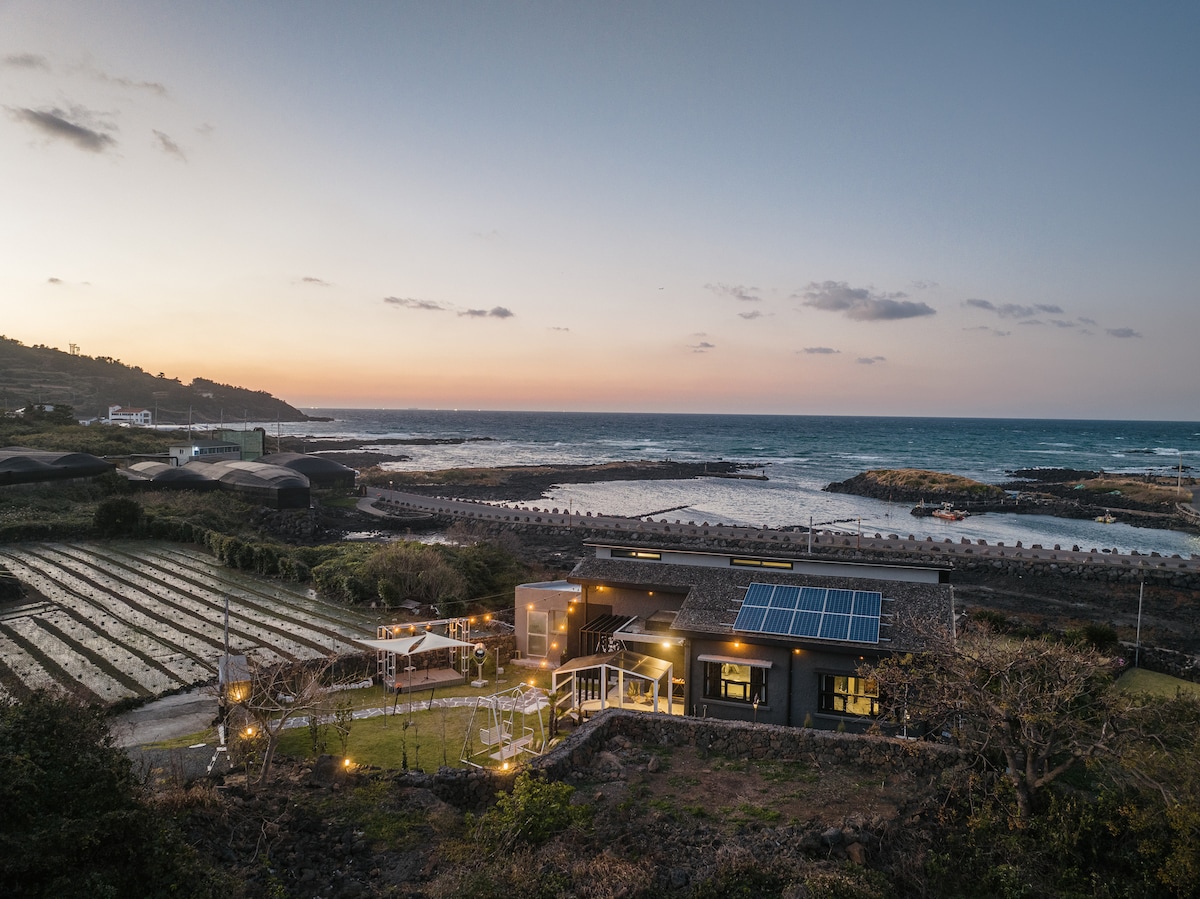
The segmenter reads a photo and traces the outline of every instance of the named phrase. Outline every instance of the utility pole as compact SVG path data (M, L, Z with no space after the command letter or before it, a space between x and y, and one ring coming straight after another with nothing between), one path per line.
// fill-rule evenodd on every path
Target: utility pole
M1135 667L1140 667L1140 632L1143 606L1145 569L1144 564L1140 566L1141 568L1141 577L1139 589L1139 599L1135 641Z

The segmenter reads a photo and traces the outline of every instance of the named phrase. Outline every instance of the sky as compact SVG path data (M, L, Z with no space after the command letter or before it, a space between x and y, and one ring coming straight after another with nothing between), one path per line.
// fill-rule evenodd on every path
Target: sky
M269 392L299 407L433 408L1196 420L1200 364L1200 3L1188 2L669 2L140 2L0 0L0 333L25 343L109 357L187 382L196 376Z

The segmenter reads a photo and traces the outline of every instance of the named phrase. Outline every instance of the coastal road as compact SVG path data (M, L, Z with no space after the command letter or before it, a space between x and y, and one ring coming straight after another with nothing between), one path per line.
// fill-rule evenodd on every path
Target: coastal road
M371 488L358 505L362 511L383 517L415 512L425 512L462 519L550 526L581 531L608 530L628 533L630 537L670 536L705 537L775 543L789 555L809 549L809 534L705 522L600 516L537 507L526 504L492 504L452 498L431 497L399 491ZM850 547L903 554L913 552L941 555L950 563L965 556L1059 561L1069 564L1094 564L1128 568L1144 567L1200 572L1200 557L1122 554L1111 548L1073 548L989 544L984 540L936 541L931 537L845 533L819 532L812 535L812 547Z

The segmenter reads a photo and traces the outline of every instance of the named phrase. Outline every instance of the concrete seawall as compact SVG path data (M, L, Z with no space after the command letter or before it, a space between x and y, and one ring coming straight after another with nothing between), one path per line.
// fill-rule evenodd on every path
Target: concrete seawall
M983 540L918 538L915 534L846 536L827 534L815 535L810 548L814 557L842 559L861 558L865 553L898 561L951 566L963 571L987 570L993 573L1025 577L1063 578L1114 583L1155 583L1182 589L1200 589L1200 557L1163 556L1159 554L1123 554L1108 548L989 544ZM719 524L622 518L615 516L580 515L561 510L515 505L497 505L373 489L360 503L361 509L383 517L396 513L428 512L448 520L467 520L498 531L511 530L549 536L570 533L583 538L652 540L658 538L683 545L757 553L806 554L809 550L808 534Z

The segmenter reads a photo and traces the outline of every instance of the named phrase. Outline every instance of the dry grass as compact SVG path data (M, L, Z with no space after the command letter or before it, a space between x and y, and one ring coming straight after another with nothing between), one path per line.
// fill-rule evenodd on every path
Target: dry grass
M1075 482L1090 494L1107 494L1117 491L1126 499L1141 504L1153 505L1191 502L1191 489L1150 483L1140 479L1103 477ZM1094 500L1102 498L1095 495Z
M899 489L926 490L950 493L998 492L999 488L968 478L957 475L917 469L895 469L893 470L873 470L865 473L870 479L883 486Z

